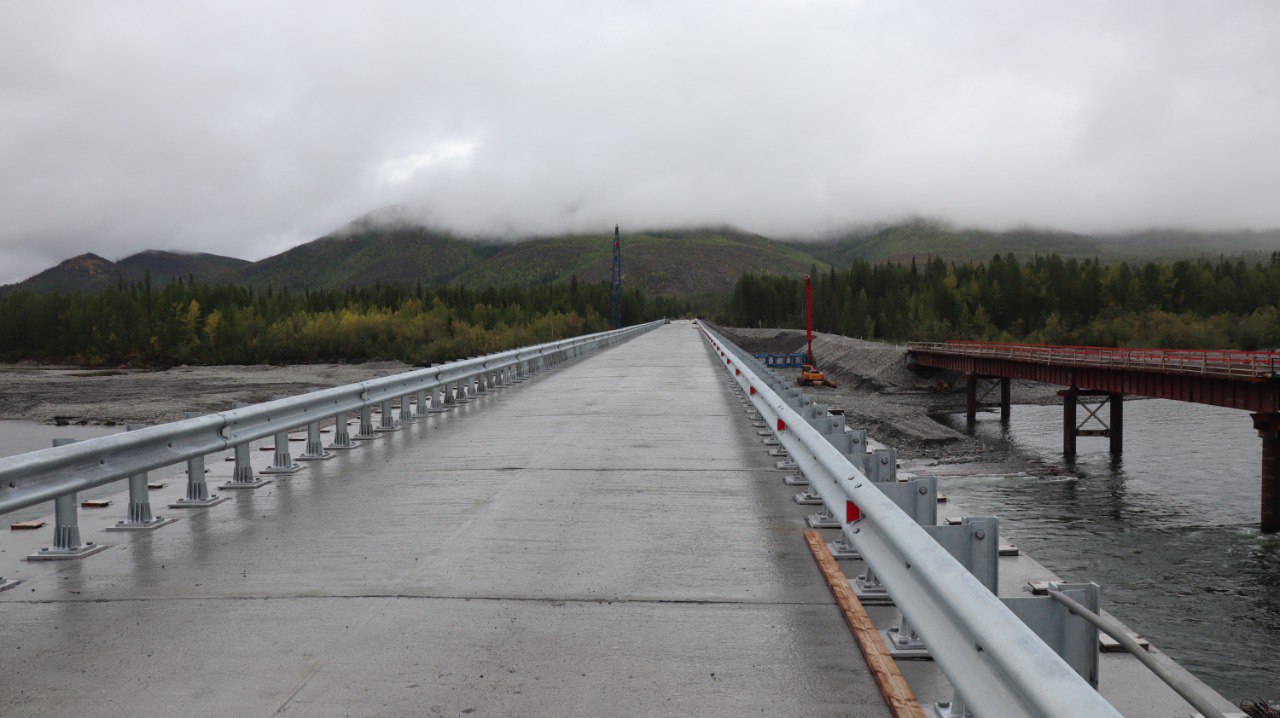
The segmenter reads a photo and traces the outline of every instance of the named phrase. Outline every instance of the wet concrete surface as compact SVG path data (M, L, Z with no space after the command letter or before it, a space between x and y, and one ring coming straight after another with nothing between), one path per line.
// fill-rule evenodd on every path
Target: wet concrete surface
M177 472L151 497L154 512L182 520L151 533L103 533L124 512L125 494L117 491L111 508L80 511L84 539L110 544L108 550L77 562L29 563L20 558L48 542L48 529L0 535L0 576L22 579L16 588L0 593L0 715L558 715L888 715L883 701L800 535L805 507L797 506L691 325L676 323L443 414L434 416L254 491L226 492L233 500L210 509L162 509L182 494L185 478ZM210 488L230 477L231 463L211 456ZM264 467L272 453L253 451Z

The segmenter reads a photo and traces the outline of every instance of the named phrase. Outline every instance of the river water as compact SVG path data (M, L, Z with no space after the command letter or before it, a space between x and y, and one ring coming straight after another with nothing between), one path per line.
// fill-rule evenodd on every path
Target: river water
M1260 535L1258 520L1260 443L1247 412L1164 400L1127 401L1124 456L1112 462L1106 438L1080 438L1077 460L1065 463L1061 451L1061 406L1015 406L1007 429L993 414L981 414L974 431L978 436L1062 469L1060 476L1015 470L1011 473L944 478L939 483L971 515L998 515L1003 534L1067 581L1096 581L1102 588L1104 606L1213 687L1231 699L1280 697L1280 537ZM964 430L963 414L942 418L955 429Z

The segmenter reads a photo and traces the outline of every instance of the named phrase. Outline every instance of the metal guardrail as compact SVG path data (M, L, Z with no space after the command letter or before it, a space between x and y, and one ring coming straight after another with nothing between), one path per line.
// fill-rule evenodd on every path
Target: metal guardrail
M392 424L391 402L402 399L402 416L408 416L406 403L416 397L419 415L423 414L426 395L431 392L433 409L441 402L448 405L477 388L482 391L514 381L559 362L619 343L664 323L660 320L647 324L516 349L220 412L8 457L0 458L0 513L6 513L169 466L199 460L205 456L232 448L245 449L250 441L276 436L278 474L291 469L286 433L305 426L311 429L323 420L340 419L342 437L346 436L346 415L357 412L361 413L362 431L372 429L370 409L381 404L383 427Z
M911 342L907 350L956 356L1005 359L1052 365L1096 366L1173 374L1184 374L1222 378L1263 380L1280 378L1280 352L1255 352L1224 350L1170 350L975 342L965 341Z
M701 323L697 326L726 363L725 368L774 433L783 448L807 479L829 513L836 517L845 542L854 548L887 589L907 622L922 638L935 661L956 689L958 700L950 706L948 715L963 715L965 707L982 717L1118 718L1121 714L1098 693L1094 687L986 586L884 493L873 481L787 400L799 396L747 354ZM1088 651L1096 657L1098 635L1094 631ZM862 432L848 433L839 421L841 441Z
M802 351L798 353L754 353L754 358L761 361L767 368L801 368L804 364L805 355Z

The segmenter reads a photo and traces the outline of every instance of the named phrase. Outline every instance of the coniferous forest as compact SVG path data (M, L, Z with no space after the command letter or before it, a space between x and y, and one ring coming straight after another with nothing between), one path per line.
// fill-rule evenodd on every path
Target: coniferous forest
M41 294L19 291L0 296L0 358L97 365L129 363L148 365L290 363L395 359L411 363L441 362L608 329L610 287L605 283L581 284L576 281L533 287L514 286L473 290L460 286L429 289L396 285L303 292L260 290L234 285L203 285L186 279L155 285L149 275L140 281L121 282L101 292L80 294ZM626 289L622 301L624 323L631 324L689 310L682 303Z
M1012 253L984 263L947 262L937 258L909 264L854 262L848 269L814 273L815 330L862 338L900 341L960 339L1110 346L1264 349L1280 348L1280 255L1279 251L1262 260L1206 259L1135 265L1043 256L1020 262ZM723 319L732 326L804 327L804 279L748 274L739 279Z

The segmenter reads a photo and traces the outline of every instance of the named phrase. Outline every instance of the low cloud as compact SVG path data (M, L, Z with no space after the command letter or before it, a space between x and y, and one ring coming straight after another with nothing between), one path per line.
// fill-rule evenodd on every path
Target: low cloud
M367 211L394 204L461 232L504 234L725 222L770 234L811 235L853 224L926 216L991 228L1028 224L1080 231L1109 231L1157 225L1196 228L1280 227L1280 4L1268 1L1170 3L1156 0L944 3L917 1L576 2L500 3L460 3L7 3L0 19L0 281L18 280L66 256L90 250L114 259L148 247L214 252L257 259L324 233Z

